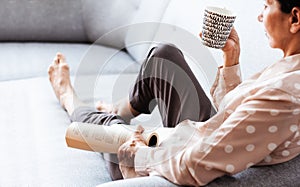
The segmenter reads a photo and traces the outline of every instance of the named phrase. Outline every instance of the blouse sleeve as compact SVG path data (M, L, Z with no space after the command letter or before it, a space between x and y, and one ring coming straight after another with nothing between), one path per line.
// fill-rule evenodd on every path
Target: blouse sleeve
M219 105L224 97L228 92L232 90L238 85L241 83L241 80L240 65L238 64L230 67L219 67L218 70L217 74L216 79L210 91L213 99L214 104L218 110Z
M299 104L295 104L290 100L291 95L276 89L266 89L258 92L254 95L245 99L241 105L222 123L220 127L211 134L207 138L203 139L201 134L196 134L199 140L196 142L194 137L190 137L186 147L176 148L169 146L154 148L149 148L145 147L137 151L135 161L137 163L136 170L139 174L147 175L150 174L157 174L163 176L171 181L181 185L187 185L200 186L205 185L216 178L226 174L233 175L251 166L264 162L264 158L274 158L273 163L276 163L276 158L283 157L288 160L296 156L296 152L290 150L286 150L282 144L298 133L298 117L294 111L299 109ZM207 125L199 126L199 132L206 130L200 129ZM272 97L276 94L276 98Z

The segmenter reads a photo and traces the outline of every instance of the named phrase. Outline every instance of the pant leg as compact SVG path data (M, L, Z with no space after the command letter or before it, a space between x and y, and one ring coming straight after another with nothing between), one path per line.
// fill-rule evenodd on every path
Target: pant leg
M141 69L135 84L130 94L130 102L132 107L136 110L142 113L151 113L157 104L163 120L164 127L174 127L180 122L186 119L197 121L204 121L210 118L213 108L210 101L185 60L181 51L174 46L165 44L154 48L153 47L147 58L142 65Z
M118 115L99 111L94 108L90 107L80 107L76 109L75 110L70 117L70 120L73 122L80 122L96 124L100 125L104 125L109 126L113 124L126 124L124 120L119 116Z
M180 50L173 46L169 45L162 45L152 49L142 66L135 85L130 95L130 103L133 108L142 113L150 113L157 103L163 119L164 126L169 127L174 127L180 122L186 119L189 119L197 121L204 121L210 117L212 106L205 93L187 64ZM75 110L71 117L72 121L84 122L97 124L108 125L119 123L126 124L119 116L100 112L92 108L87 107L83 107ZM108 161L108 166L113 180L119 179L123 178L118 166L118 160L116 154L103 154Z
M79 107L74 111L70 117L71 122L82 122L96 124L101 125L105 125L109 126L113 124L126 124L125 122L120 116L113 114L102 112L100 112L95 109L91 107ZM119 168L117 154L102 153L105 160L112 179L113 180L123 179L121 172Z

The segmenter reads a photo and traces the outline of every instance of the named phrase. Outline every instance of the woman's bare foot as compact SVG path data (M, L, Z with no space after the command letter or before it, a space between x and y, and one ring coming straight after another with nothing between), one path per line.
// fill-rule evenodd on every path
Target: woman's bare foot
M128 98L124 98L120 100L113 104L108 104L101 101L98 101L96 105L96 108L100 111L104 112L113 113L118 115L122 117L122 118L125 122L130 123L130 120L135 117L139 115L140 113L136 111L136 110L132 108Z
M70 77L69 67L66 62L65 58L61 53L57 53L56 58L55 56L53 63L49 67L48 72L50 81L56 96L60 103L67 111L70 116L72 114L76 107L83 106L88 106L81 101L80 101L75 92L71 84ZM95 107L100 111L117 114L124 118L127 121L140 114L132 108L129 102L128 98L125 98L113 105L111 104L106 104L102 102L98 102Z
M97 110L101 111L102 112L115 113L114 108L113 110L113 106L112 104L108 104L102 101L98 101L95 106Z
M65 58L61 53L57 53L57 54L54 59L52 64L49 67L48 71L49 79L50 81L56 96L60 103L67 111L70 115L73 113L75 106L75 100L78 100L71 84L70 78L69 67L67 63L66 62Z

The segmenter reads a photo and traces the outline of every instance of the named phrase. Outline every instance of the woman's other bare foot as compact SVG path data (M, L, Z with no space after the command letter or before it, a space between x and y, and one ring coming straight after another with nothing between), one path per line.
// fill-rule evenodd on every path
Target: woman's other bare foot
M75 102L79 102L76 100L78 100L71 84L70 77L69 67L64 56L60 53L57 53L57 54L54 59L52 64L49 67L48 71L49 79L50 81L56 96L60 103L67 111L70 115L72 114L75 108Z
M116 114L122 117L122 118L126 123L130 123L130 120L135 117L141 114L132 108L128 98L124 98L120 100L113 104L108 104L101 101L97 102L96 107L99 111L105 112L112 113Z
M102 101L98 101L96 104L96 109L102 112L112 113L116 113L113 111L113 106L112 104L108 104Z

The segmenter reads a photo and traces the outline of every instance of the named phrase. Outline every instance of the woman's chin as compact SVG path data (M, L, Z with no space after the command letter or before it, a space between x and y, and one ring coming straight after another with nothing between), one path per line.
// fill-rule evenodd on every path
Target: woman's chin
M273 41L268 38L269 46L272 48L276 48L276 46Z

